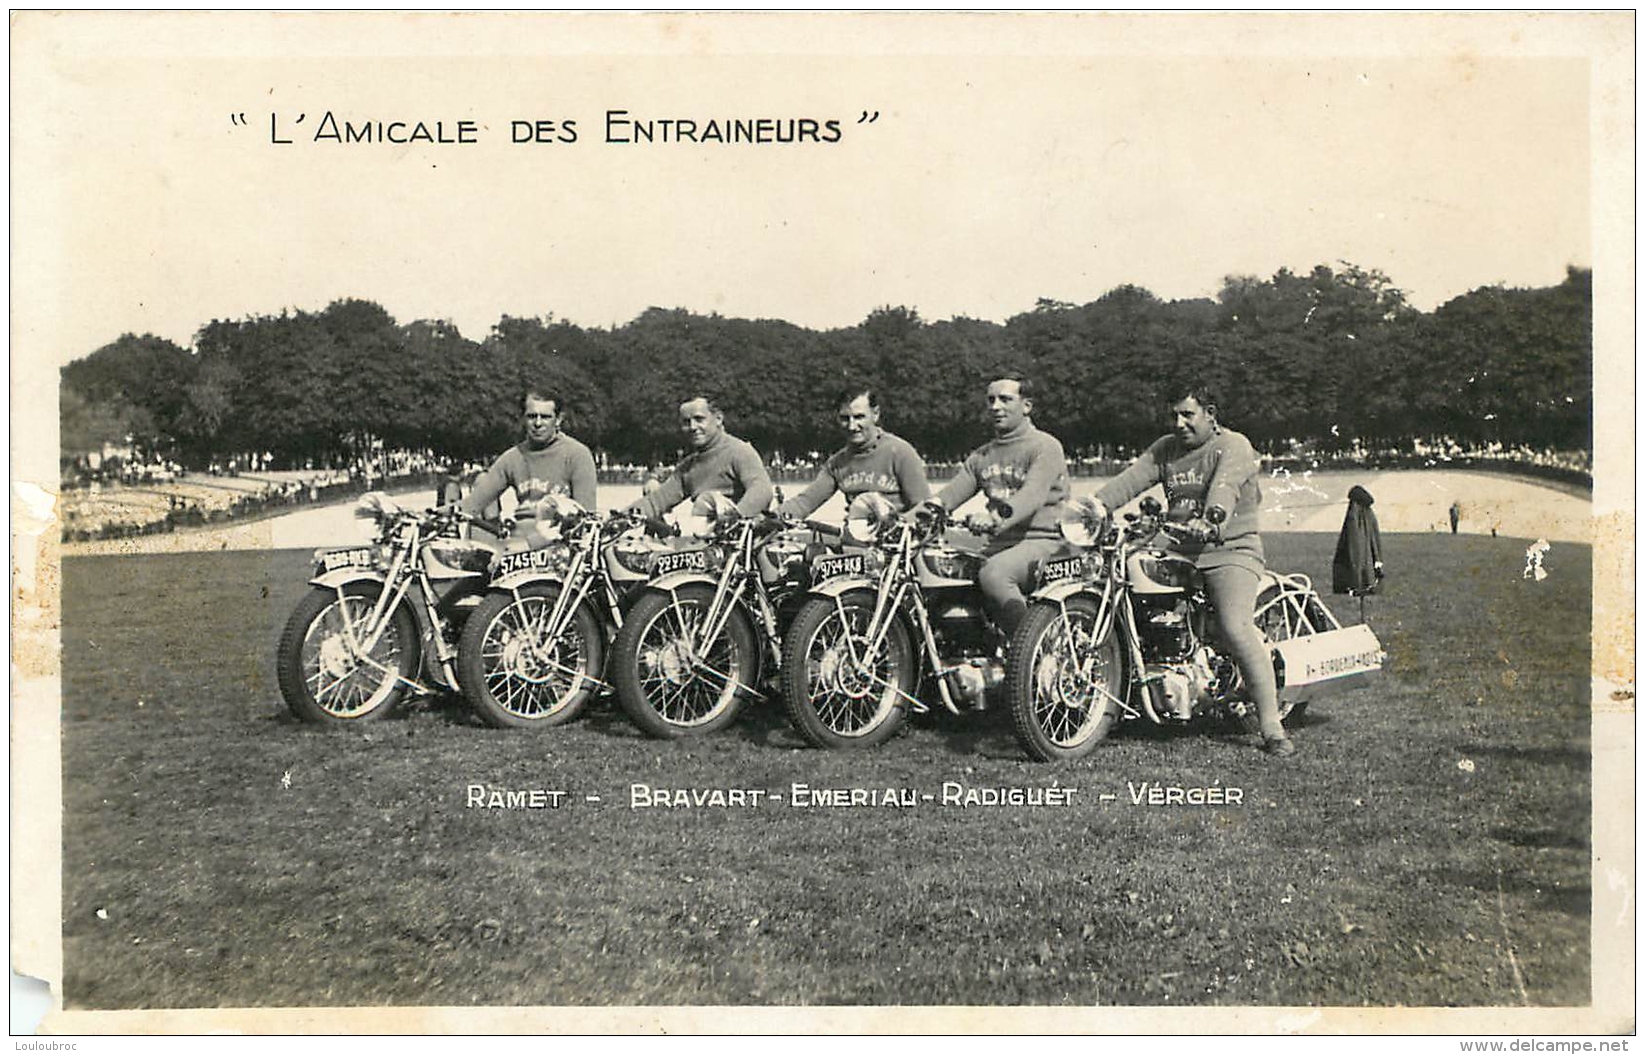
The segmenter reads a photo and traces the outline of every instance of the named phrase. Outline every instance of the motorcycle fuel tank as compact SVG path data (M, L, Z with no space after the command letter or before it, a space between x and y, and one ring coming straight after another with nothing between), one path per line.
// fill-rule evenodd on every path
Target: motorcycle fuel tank
M1200 582L1201 574L1190 560L1159 550L1143 550L1130 555L1127 560L1127 575L1133 592L1142 595L1176 594L1192 588Z

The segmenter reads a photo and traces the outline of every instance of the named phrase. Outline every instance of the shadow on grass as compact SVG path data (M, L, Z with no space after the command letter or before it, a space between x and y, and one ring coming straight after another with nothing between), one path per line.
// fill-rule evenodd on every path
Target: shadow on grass
M1534 747L1510 744L1466 744L1458 745L1459 750L1472 755L1522 760L1540 764L1585 771L1590 767L1591 753L1586 746L1554 746Z
M1589 918L1592 908L1591 886L1585 883L1553 884L1545 880L1525 877L1518 874L1485 869L1469 870L1441 867L1428 873L1440 883L1469 888L1488 900L1495 899L1499 889L1505 895L1534 898L1537 907L1558 912L1583 921Z
M1525 830L1507 827L1498 827L1490 832L1491 838L1519 847L1529 849L1561 849L1578 850L1586 852L1589 848L1588 840L1568 832L1549 830Z

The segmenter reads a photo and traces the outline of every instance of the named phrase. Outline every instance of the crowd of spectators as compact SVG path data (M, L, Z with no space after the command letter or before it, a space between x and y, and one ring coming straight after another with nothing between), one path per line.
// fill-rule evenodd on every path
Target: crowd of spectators
M305 460L298 465L277 466L272 454L238 454L211 461L205 469L189 471L172 462L109 458L94 466L82 463L64 467L62 500L64 541L87 541L167 533L178 529L239 522L284 512L293 507L349 497L374 488L434 486L438 464L432 452L391 450L342 462Z
M486 466L476 461L457 463L440 459L434 451L390 450L348 460L276 465L273 454L248 452L212 461L204 470L189 471L165 459L109 459L94 467L82 464L65 467L63 501L65 542L148 535L257 518L299 506L353 496L375 488L468 485ZM1466 447L1445 437L1380 448L1358 445L1342 450L1322 450L1297 442L1276 445L1276 452L1262 454L1266 469L1319 470L1476 469L1506 471L1591 487L1592 455L1585 451L1563 451L1497 444ZM1069 456L1070 473L1082 477L1110 477L1126 467L1134 453L1121 449L1075 452ZM807 484L815 475L824 457L816 452L794 456L774 455L767 462L775 481L786 484ZM648 478L662 478L670 467L601 460L600 482L643 485ZM943 481L957 471L959 463L939 460L927 462L928 476Z

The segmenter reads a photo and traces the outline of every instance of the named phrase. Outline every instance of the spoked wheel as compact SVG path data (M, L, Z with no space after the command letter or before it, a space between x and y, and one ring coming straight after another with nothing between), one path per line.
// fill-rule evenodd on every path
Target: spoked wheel
M277 674L282 695L293 714L306 721L325 724L379 719L389 714L407 694L420 663L420 644L414 619L403 604L387 615L380 632L372 642L370 621L381 592L378 584L356 581L340 588L313 588L298 605L284 628L277 650Z
M1075 596L1060 604L1041 602L1031 605L1011 641L1007 667L1013 723L1020 743L1033 758L1043 761L1077 759L1089 753L1111 732L1120 715L1120 701L1125 687L1122 652L1112 625L1099 642L1089 642L1098 616L1098 604L1091 598Z
M542 728L567 723L578 716L596 692L605 643L597 621L584 607L576 608L559 634L551 638L546 633L561 587L552 583L531 583L514 592L494 591L478 605L466 623L459 651L459 674L464 693L479 716L490 725L505 728Z
M874 596L858 593L837 598L819 597L805 602L784 637L783 692L791 720L804 738L815 746L830 749L866 748L880 744L893 735L906 715L906 702L912 692L916 676L913 650L901 621L893 620L871 662L864 662L870 652L869 629L874 610Z
M676 738L711 733L735 720L745 693L754 692L759 660L754 632L742 610L733 610L722 631L702 654L696 648L715 593L707 584L688 584L669 594L655 591L646 593L634 604L614 645L613 672L621 705L643 731L660 738Z

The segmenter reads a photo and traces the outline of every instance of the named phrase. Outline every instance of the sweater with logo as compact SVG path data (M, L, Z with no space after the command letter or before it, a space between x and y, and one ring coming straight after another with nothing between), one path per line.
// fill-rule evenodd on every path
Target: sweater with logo
M534 449L524 442L507 450L479 477L463 506L470 515L481 515L511 486L519 502L516 516L532 516L531 504L551 494L568 495L586 509L595 509L597 482L594 460L588 447L564 432L556 434L544 447Z
M661 516L685 499L692 499L709 492L723 493L732 499L743 516L752 516L766 510L774 495L772 484L760 457L751 444L722 431L708 446L687 454L657 489L634 504L634 508L651 517Z
M980 490L988 497L991 509L1010 506L1010 515L1001 517L988 549L994 553L1030 538L1057 538L1058 509L1069 492L1064 451L1059 441L1026 421L1008 433L999 435L967 457L956 476L937 497L951 511Z
M871 445L861 451L848 445L830 456L812 483L803 491L783 504L781 512L792 517L805 517L826 502L836 490L842 493L848 503L861 493L876 492L884 495L895 509L902 511L925 501L930 495L922 459L908 442L882 429Z
M1262 500L1259 460L1245 435L1221 427L1201 446L1191 449L1173 433L1156 440L1128 468L1100 489L1096 497L1109 509L1115 511L1156 484L1164 485L1170 521L1185 521L1205 515L1212 508L1220 508L1227 514L1220 543L1173 542L1170 548L1193 559L1203 569L1237 564L1259 572L1265 567L1258 512Z

